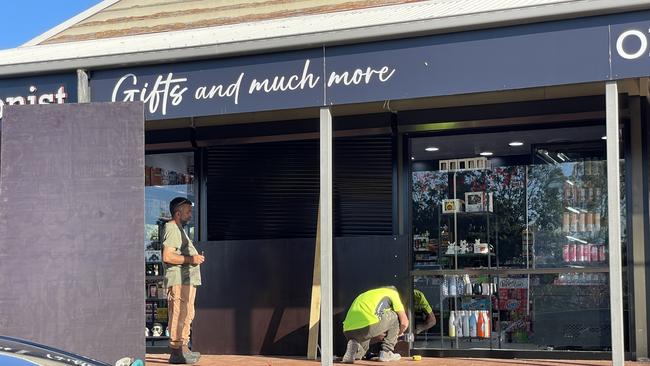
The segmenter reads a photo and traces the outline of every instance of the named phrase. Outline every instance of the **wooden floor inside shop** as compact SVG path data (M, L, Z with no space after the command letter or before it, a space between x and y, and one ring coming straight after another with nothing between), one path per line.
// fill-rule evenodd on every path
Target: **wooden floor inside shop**
M514 359L485 359L453 358L441 358L423 357L420 361L416 361L409 358L403 358L402 360L388 363L381 363L374 361L356 361L354 365L387 365L402 366L406 365L421 366L515 366L519 365L540 366L602 366L611 365L611 361L571 360L536 360ZM320 362L307 360L304 358L282 357L245 356L223 355L203 355L196 365L201 366L315 366L320 365ZM152 354L146 356L146 365L168 365L167 361L169 356L164 354ZM650 365L650 362L638 362L626 361L624 365L639 365Z

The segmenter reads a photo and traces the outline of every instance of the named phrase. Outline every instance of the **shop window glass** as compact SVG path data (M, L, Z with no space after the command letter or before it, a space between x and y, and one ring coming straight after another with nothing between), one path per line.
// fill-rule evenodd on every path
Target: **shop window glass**
M162 262L162 240L164 224L170 220L169 203L174 197L184 197L189 199L194 203L193 218L185 228L186 232L193 241L197 240L196 221L197 210L194 179L194 152L181 153L146 155L145 160L145 236L144 240L145 260L145 288L146 298L145 311L147 348L152 349L168 346L168 315L167 298L163 283L164 270Z
M562 350L608 351L610 347L609 316L607 169L605 154L604 126L583 127L472 135L412 139L412 175L413 269L426 271L426 275L414 275L414 289L425 294L438 321L435 326L417 335L414 348ZM621 197L623 260L625 265L625 174L621 163ZM482 335L463 327L468 319L472 326L489 321L489 332ZM516 134L525 144L511 149L508 145ZM482 157L477 152L492 150L493 155ZM415 311L416 327L424 318ZM459 328L450 330L450 318ZM437 147L424 153L426 145Z

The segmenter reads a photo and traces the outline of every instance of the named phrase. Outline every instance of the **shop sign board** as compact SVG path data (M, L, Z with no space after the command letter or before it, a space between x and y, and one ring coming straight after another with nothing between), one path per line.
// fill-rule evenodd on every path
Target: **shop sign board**
M0 121L2 117L5 105L24 105L73 103L77 101L77 83L76 74L60 74L58 75L53 75L5 79L0 79Z
M319 106L323 104L323 93L322 89L323 69L322 51L317 49L304 51L211 61L190 62L171 65L150 66L124 70L94 71L91 76L91 93L93 101L144 101L147 119L161 119L246 112Z
M440 96L611 80L632 77L650 76L650 11L639 12L421 37L272 54L121 69L96 71L91 76L92 99L99 102L122 101L144 101L148 120L298 108Z

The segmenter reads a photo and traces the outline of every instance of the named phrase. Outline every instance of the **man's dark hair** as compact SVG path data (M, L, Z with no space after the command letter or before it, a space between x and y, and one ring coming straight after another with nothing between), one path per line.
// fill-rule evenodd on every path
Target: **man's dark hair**
M177 197L173 199L172 199L169 206L170 214L173 216L175 212L179 210L182 205L187 204L193 205L192 201L184 197Z

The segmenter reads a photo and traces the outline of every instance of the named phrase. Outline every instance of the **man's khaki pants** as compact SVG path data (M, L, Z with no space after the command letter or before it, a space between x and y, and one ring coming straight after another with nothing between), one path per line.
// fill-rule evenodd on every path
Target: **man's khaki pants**
M363 328L344 332L345 337L349 340L354 339L360 344L360 346L354 359L360 359L365 355L369 348L371 339L384 335L381 346L381 350L393 352L399 335L399 320L397 314L390 309L385 311L380 320L379 323L373 324Z
M170 342L170 347L175 348L180 348L189 344L190 327L195 314L194 305L196 290L196 286L190 285L176 285L168 288L168 306L169 320Z

